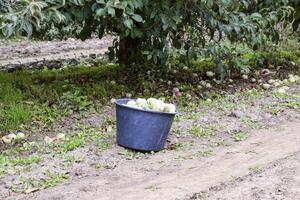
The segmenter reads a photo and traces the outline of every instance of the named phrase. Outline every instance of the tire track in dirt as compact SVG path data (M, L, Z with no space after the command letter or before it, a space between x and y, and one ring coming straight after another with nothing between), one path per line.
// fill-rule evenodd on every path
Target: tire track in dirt
M183 198L188 194L196 193L200 191L207 190L211 187L230 180L234 177L242 177L248 174L252 167L262 167L300 151L300 121L294 121L292 122L287 122L277 127L271 129L253 130L251 137L243 142L236 143L227 147L221 147L213 151L214 156L207 158L201 158L190 160L178 161L177 165L161 167L159 172L144 174L133 174L132 170L133 166L128 165L122 166L111 171L109 176L101 177L87 177L62 186L39 192L25 198L32 199L96 199L103 200L120 199L124 200L139 199L162 199L166 200L170 199ZM120 172L128 171L128 177L117 176ZM131 165L136 165L133 161Z
M291 200L300 199L300 152L297 153L282 159L276 161L271 163L265 167L261 168L252 168L253 172L243 177L239 177L234 180L211 187L208 191L202 191L186 198L186 200L206 199L231 200L241 200L239 199L248 200L269 200L280 199Z

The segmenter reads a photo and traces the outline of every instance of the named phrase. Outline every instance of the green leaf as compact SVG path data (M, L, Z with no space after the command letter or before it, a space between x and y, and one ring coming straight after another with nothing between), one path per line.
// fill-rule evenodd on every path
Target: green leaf
M167 23L163 25L163 29L164 31L168 29L169 25L168 23Z
M103 0L97 0L96 2L100 4L105 4L105 1Z
M110 14L113 18L115 15L115 9L112 7L108 7L108 14Z
M144 19L140 16L141 15L135 14L131 17L137 22L142 22L143 20Z
M254 13L250 15L252 16L250 17L255 18L262 18L262 15L259 13Z
M106 12L106 9L105 8L101 8L96 11L96 16L103 17L101 16L105 16Z
M207 2L206 3L209 8L211 8L213 6L214 2L214 0L207 0Z
M130 19L126 19L124 22L124 24L128 29L132 29L133 21Z

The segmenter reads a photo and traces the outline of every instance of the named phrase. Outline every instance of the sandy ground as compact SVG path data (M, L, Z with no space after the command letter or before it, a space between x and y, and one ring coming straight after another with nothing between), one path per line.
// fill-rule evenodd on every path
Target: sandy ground
M231 183L225 183L212 187L211 187L209 191L194 195L191 199L196 199L197 195L198 195L198 199L204 198L225 200L229 199L234 200L242 199L249 200L274 199L287 199L291 200L300 199L300 152L298 151L291 155L281 159L275 161L261 168L257 169L257 172L253 173L244 177L239 178L238 180Z
M218 149L213 152L214 156L206 159L185 160L172 165L168 164L168 158L156 159L156 162L161 162L166 163L155 169L151 168L154 166L144 166L144 163L137 161L130 164L120 166L104 176L99 175L95 177L84 178L69 184L38 193L25 199L96 199L102 200L105 199L170 199L179 199L183 198L188 194L195 193L202 190L206 190L222 182L227 183L235 177L243 177L252 172L253 170L263 168L263 173L247 177L243 181L231 184L215 193L213 190L210 191L212 199L286 199L300 199L300 172L299 168L300 150L300 121L294 121L285 123L273 129L259 130L253 131L253 137L250 139L225 148ZM149 172L137 174L136 168L149 167Z
M283 143L287 142L288 144L290 139L288 135L285 139L286 134L300 135L299 127L300 123L299 121L281 126L282 130L280 131L268 131L262 132L275 136L274 138L270 138L271 143L275 142L277 134L283 133L282 141L278 143L269 149L263 151L265 152L269 150L271 154L264 161L256 163L248 168L248 173L245 173L245 176L232 176L230 181L225 181L220 184L212 186L208 189L188 197L187 199L207 199L230 200L237 200L241 199L248 200L262 200L266 199L279 200L291 200L300 199L300 156L299 145L296 143L286 147ZM256 150L250 153L258 155ZM241 168L238 164L235 168ZM264 146L262 143L257 144ZM260 157L264 159L264 156ZM272 162L272 158L275 158Z

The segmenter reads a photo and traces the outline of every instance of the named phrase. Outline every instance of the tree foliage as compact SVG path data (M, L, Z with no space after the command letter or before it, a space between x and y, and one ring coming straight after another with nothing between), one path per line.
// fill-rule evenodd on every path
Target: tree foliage
M295 13L293 17L292 16L293 23L293 27L294 31L297 31L298 27L299 29L300 23L300 0L294 0L291 2L291 6L295 9Z
M215 55L220 50L219 41L225 36L232 42L242 42L254 48L263 44L266 39L279 40L279 35L276 24L284 21L293 13L293 9L288 5L291 1L285 0L272 1L246 0L146 0L47 0L43 1L37 0L24 0L20 1L10 0L0 0L1 9L0 20L0 27L3 35L8 37L15 34L25 34L36 37L42 37L47 31L55 29L55 37L75 36L84 40L93 36L103 37L105 33L119 36L110 50L110 57L119 59L120 64L129 65L135 62L141 62L146 58L157 63L165 63L170 55L182 56L188 59L194 58L203 53Z

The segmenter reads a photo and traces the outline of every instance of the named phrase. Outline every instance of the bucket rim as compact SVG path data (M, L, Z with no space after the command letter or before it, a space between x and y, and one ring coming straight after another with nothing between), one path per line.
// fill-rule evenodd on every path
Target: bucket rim
M145 109L131 107L124 104L122 104L118 101L131 100L135 100L137 99L123 98L121 99L117 99L115 102L116 105L127 108L139 111L152 113L159 114L171 115L175 116L175 115L179 113L177 112L171 113L158 111L150 110L143 110Z

